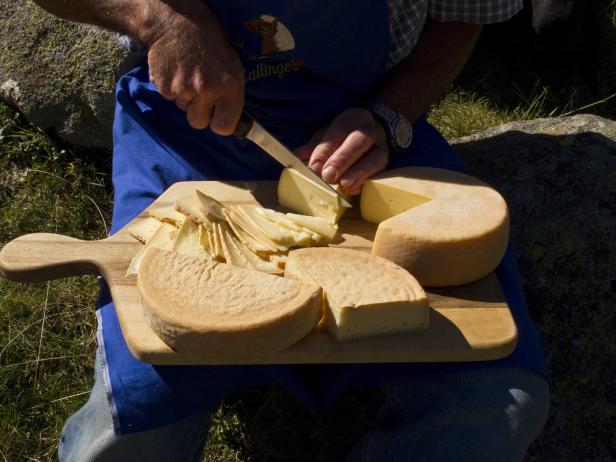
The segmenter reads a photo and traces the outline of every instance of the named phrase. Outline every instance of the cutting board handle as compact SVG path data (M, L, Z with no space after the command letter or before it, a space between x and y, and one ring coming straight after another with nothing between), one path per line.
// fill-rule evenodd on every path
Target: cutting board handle
M62 235L46 233L36 233L21 236L7 243L0 251L0 274L10 280L20 282L40 282L60 278L86 274L100 274L99 257L104 248L99 241L85 241Z

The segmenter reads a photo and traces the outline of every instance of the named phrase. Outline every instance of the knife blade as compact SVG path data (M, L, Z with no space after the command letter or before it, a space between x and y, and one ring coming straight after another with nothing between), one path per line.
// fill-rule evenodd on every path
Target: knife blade
M294 169L323 187L334 192L339 198L343 206L350 208L352 205L337 191L328 183L326 182L272 135L259 124L254 118L244 111L234 133L235 137L241 139L247 138L256 144L268 154L285 167Z

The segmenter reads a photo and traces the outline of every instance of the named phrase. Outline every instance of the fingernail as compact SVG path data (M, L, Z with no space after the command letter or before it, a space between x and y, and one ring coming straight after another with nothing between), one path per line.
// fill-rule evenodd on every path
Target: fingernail
M325 167L322 172L322 176L324 180L329 182L333 182L335 181L337 177L337 172L336 170L332 165Z

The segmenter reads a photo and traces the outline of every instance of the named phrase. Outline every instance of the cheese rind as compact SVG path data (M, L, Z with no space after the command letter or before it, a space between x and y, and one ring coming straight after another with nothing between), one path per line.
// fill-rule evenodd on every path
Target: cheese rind
M301 249L290 251L285 270L285 277L290 277L307 282L313 282L323 287L325 299L325 324L329 332L338 340L344 341L359 338L419 331L427 328L429 309L426 294L414 277L406 270L384 259L358 250L326 247Z
M202 348L229 357L248 357L276 352L298 341L314 328L320 316L321 289L317 286L208 260L190 257L173 252L152 249L144 256L142 270L138 273L137 285L141 298L146 320L155 333L165 342L179 351L189 351Z
M285 168L282 173L279 180L277 193L279 202L282 206L306 215L317 216L326 218L329 222L334 223L338 221L346 209L342 204L339 197L336 193L325 188L293 169Z
M466 284L482 278L494 270L503 257L507 246L509 233L509 216L506 202L498 192L476 178L455 171L426 167L407 167L386 172L367 181L363 187L360 206L362 217L368 221L380 222L374 240L372 253L385 258L409 270L422 285L438 287ZM412 207L400 213L390 216L397 211L387 199L393 195L403 198L407 194L406 204ZM421 198L430 199L422 202Z

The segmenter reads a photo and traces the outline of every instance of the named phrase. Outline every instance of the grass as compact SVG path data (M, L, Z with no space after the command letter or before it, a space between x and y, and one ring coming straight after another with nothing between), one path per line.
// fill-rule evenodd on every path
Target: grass
M97 292L97 283L93 277L80 277L33 285L15 284L0 278L0 417L0 460L53 460L59 432L65 419L84 402L92 382L92 360L95 344L94 332L96 324L93 307ZM95 167L66 150L61 149L16 114L2 105L0 115L0 242L5 242L19 235L32 232L56 232L86 239L100 238L105 234L111 203L111 198L106 175L97 171Z
M66 418L86 401L92 381L92 362L94 350L96 280L90 276L34 285L18 284L0 280L0 461L53 460L60 430ZM498 33L489 30L461 78L433 109L429 118L450 140L504 122L573 113L590 104L588 111L616 119L616 79L616 0L603 1L597 20L606 42L598 55L597 82L588 82L569 59L557 66L514 51L517 38L511 43L492 43ZM107 166L88 153L61 147L7 107L0 105L0 243L29 232L56 232L86 239L103 238L109 225L112 199ZM316 415L277 387L261 387L228 397L216 408L203 460L212 461L340 460L359 435L374 426L380 396L367 393L350 394L324 415ZM613 430L616 420L605 400L613 397L613 366L595 359L614 348L608 320L592 319L572 354L562 353L556 356L556 378L553 402L554 412L564 414L571 421L553 420L529 453L532 460L551 460L551 448L565 448L579 460L615 457L616 447ZM538 294L531 294L542 313L538 324L545 338L569 338L556 308ZM576 258L578 242L562 236L572 250L554 257L559 265ZM588 321L584 311L589 305L580 305L573 320ZM582 365L587 378L568 375L569 370ZM606 380L599 400L597 380ZM503 54L511 59L504 65Z

